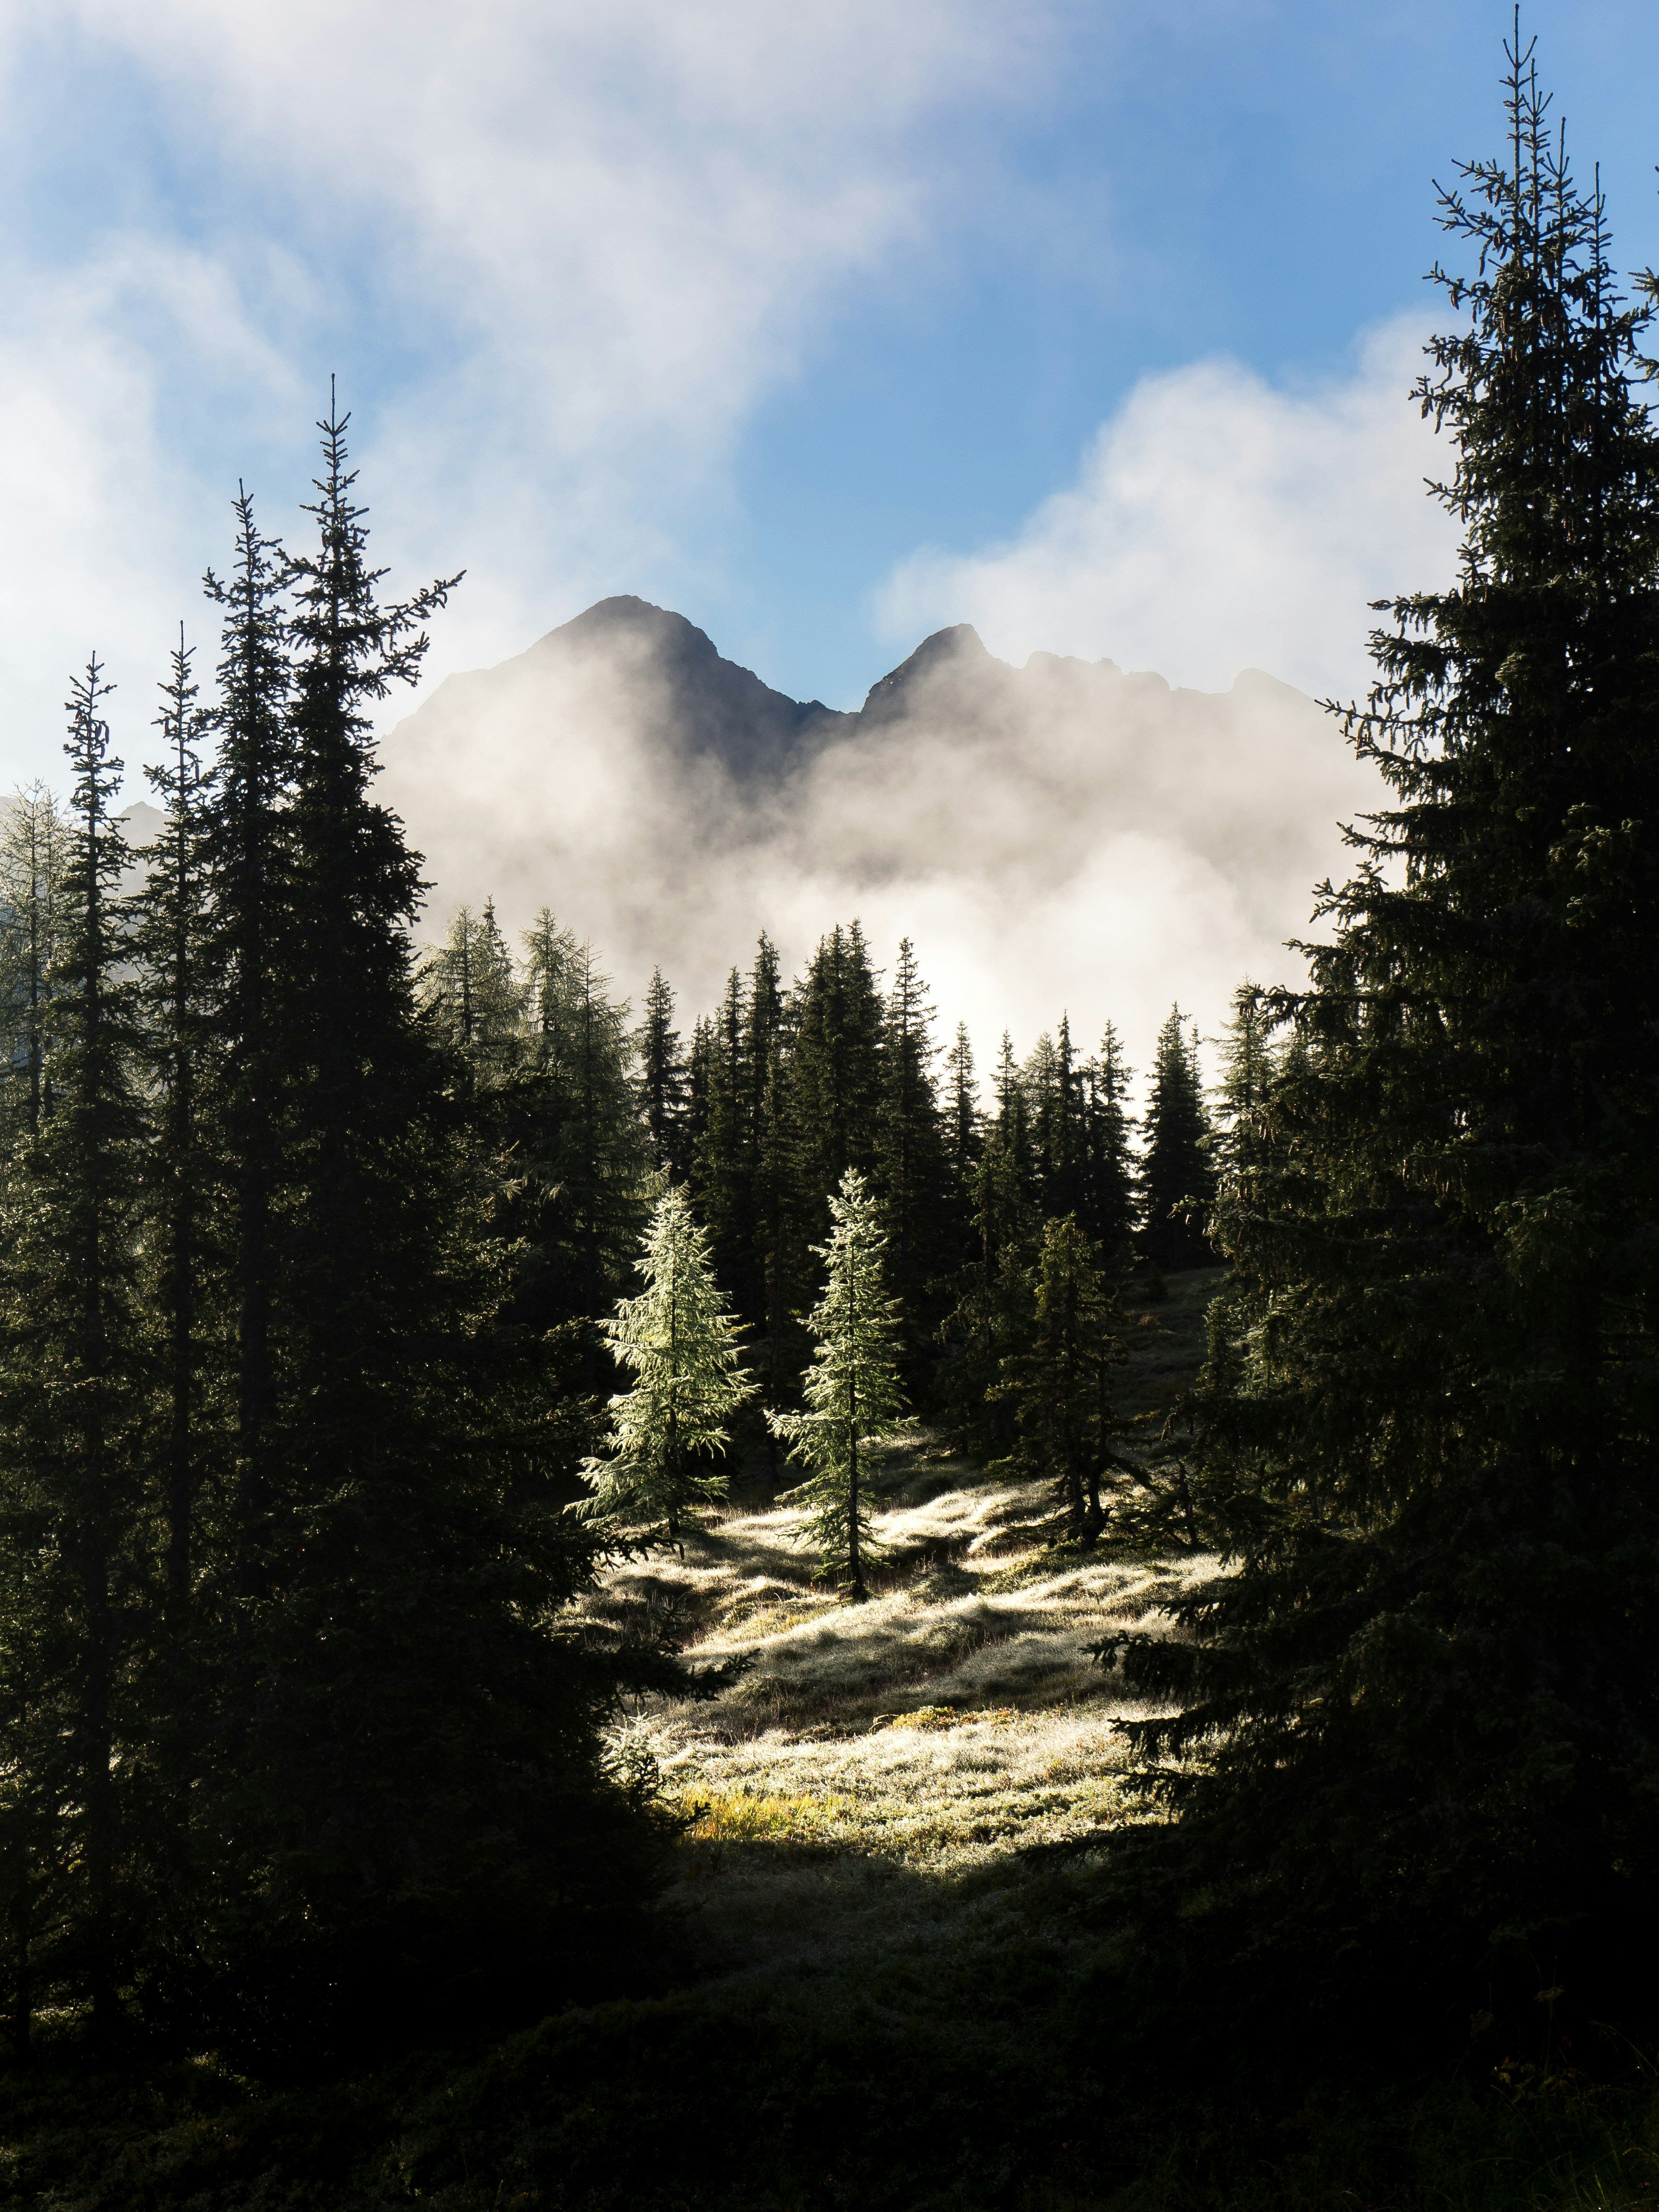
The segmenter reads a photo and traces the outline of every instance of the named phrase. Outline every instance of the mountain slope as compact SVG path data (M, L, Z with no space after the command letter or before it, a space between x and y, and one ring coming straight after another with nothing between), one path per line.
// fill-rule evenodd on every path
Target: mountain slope
M1024 1042L1066 1008L1085 1036L1109 1015L1128 1029L1136 1051L1175 997L1213 1024L1238 975L1285 973L1282 941L1308 921L1310 885L1342 861L1337 820L1376 803L1379 790L1314 702L1254 671L1218 695L1173 690L1158 677L1042 653L1018 670L994 658L967 625L938 632L877 684L854 714L789 699L729 661L685 618L633 599L605 600L497 668L450 678L390 734L383 790L405 818L435 884L434 931L455 902L493 897L509 927L524 927L544 903L592 939L630 991L660 962L690 1010L706 1008L764 927L793 967L831 923L860 915L882 960L910 933L945 1018L969 1017L987 1048L1005 1024Z

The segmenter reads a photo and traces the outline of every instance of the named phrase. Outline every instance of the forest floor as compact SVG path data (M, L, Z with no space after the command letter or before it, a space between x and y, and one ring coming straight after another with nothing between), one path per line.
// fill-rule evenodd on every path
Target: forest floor
M1125 2019L1107 1870L1115 1838L1146 1819L1116 1723L1135 1711L1087 1649L1119 1628L1166 1629L1168 1604L1218 1564L1197 1546L1170 1472L1119 1484L1100 1545L1085 1553L1058 1542L1052 1500L1006 1469L973 1464L919 1429L883 1452L872 1476L879 1551L868 1603L848 1606L815 1581L798 1513L754 1466L731 1504L688 1532L683 1550L618 1565L585 1606L590 1638L666 1633L698 1668L747 1662L719 1695L693 1704L645 1699L618 1724L614 1750L625 1771L654 1784L679 1832L637 1996L563 2011L488 2050L422 2053L337 2082L257 2082L214 2058L91 2081L74 2069L0 2083L0 2212L1593 2212L1653 2203L1659 2191L1659 2111L1640 2086L1591 2084L1533 2066L1351 2081L1241 2091L1224 2050L1190 2078L1130 2061L1142 2018ZM1216 1271L1171 1277L1167 1299L1130 1311L1120 1392L1129 1455L1155 1463L1167 1412L1197 1368Z
M1090 1656L1089 1646L1123 1627L1158 1630L1190 1580L1215 1571L1213 1558L1145 1522L1152 1495L1119 1477L1104 1540L1089 1552L1064 1545L1047 1486L972 1463L918 1429L875 1455L870 1471L876 1541L868 1602L849 1606L817 1581L798 1506L764 1504L765 1485L687 1534L682 1555L657 1554L613 1571L588 1609L600 1632L668 1632L695 1665L747 1662L734 1686L702 1704L643 1702L618 1734L619 1755L656 1764L668 1802L688 1824L668 1908L713 1986L748 1984L816 2010L844 2011L864 1994L890 2014L927 2002L941 1972L1008 1938L1030 1948L1030 1899L1012 1874L1036 1863L1087 1879L1091 1843L1146 1813L1126 1784L1126 1746L1115 1723L1136 1713ZM1204 1316L1218 1271L1174 1276L1167 1299L1133 1311L1118 1390L1130 1451L1149 1449L1202 1354ZM1064 1948L1064 1890L1048 1900L1046 1943Z

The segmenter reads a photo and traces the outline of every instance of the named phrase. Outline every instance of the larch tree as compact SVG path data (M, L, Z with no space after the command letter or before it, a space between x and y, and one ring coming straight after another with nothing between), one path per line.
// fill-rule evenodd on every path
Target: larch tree
M878 1205L864 1176L849 1168L830 1200L832 1231L818 1252L826 1269L826 1285L809 1320L815 1351L804 1380L804 1410L768 1413L771 1428L809 1474L797 1492L807 1509L807 1532L819 1553L819 1576L842 1583L853 1600L869 1596L864 1573L872 1543L867 1463L868 1447L896 1431L905 1407L898 1372L899 1310L885 1289L884 1261L886 1246Z
M618 1368L633 1378L628 1389L610 1400L608 1431L602 1450L584 1462L580 1471L590 1493L578 1509L586 1519L626 1528L635 1538L678 1542L689 1510L725 1498L728 1477L716 1462L731 1441L728 1422L755 1389L740 1363L741 1323L726 1307L714 1275L708 1231L696 1223L685 1190L671 1185L657 1200L635 1266L645 1286L638 1296L620 1302L605 1326L605 1344Z

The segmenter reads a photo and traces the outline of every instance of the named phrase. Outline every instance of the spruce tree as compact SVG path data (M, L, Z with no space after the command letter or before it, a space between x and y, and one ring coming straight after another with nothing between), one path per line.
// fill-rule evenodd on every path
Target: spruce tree
M646 1287L638 1297L619 1302L605 1328L605 1342L617 1365L634 1377L629 1389L611 1399L609 1430L602 1452L585 1461L580 1472L591 1494L580 1508L585 1518L625 1527L635 1540L678 1541L688 1510L724 1498L728 1483L724 1469L704 1464L716 1460L731 1441L726 1421L752 1394L753 1386L738 1362L741 1325L726 1307L714 1276L708 1232L696 1223L684 1190L670 1186L656 1201L635 1267Z
M746 1009L743 981L735 965L732 969L712 1028L702 1125L692 1164L691 1188L708 1227L718 1274L737 1291L738 1309L746 1321L755 1318L751 1133L752 1095L745 1048Z
M1087 1197L1082 1217L1091 1237L1100 1247L1110 1272L1119 1274L1127 1268L1137 1218L1135 1165L1130 1139L1133 1124L1126 1103L1133 1071L1126 1066L1116 1032L1109 1022L1097 1054L1085 1066L1084 1139Z
M849 1168L830 1201L833 1230L818 1252L826 1269L826 1286L809 1320L816 1349L804 1380L805 1411L768 1413L770 1426L809 1474L798 1492L807 1509L807 1532L818 1550L820 1577L842 1582L854 1601L868 1598L864 1571L872 1547L866 1448L896 1431L905 1406L898 1376L898 1312L884 1287L885 1238L879 1225L879 1210L864 1176Z
M1055 1038L1042 1035L1022 1073L1021 1090L1027 1103L1036 1200L1046 1218L1057 1218L1073 1214L1087 1202L1087 1160L1084 1110L1084 1078L1077 1065L1067 1017L1063 1014Z
M888 1247L888 1283L899 1304L913 1385L921 1352L937 1329L939 1304L933 1285L952 1262L950 1164L932 1066L936 1052L932 1036L932 1014L909 938L902 939L885 1009L873 1181L879 1199Z
M193 1523L205 1452L204 1398L217 1269L216 1169L203 1120L203 1090L211 1035L207 992L209 909L204 813L210 783L198 751L204 722L182 626L156 720L167 756L147 775L166 809L163 831L149 854L133 941L141 971L154 1132L147 1170L150 1187L149 1308L161 1335L165 1398L165 1507L167 1607L175 1632L183 1628L195 1569Z
M1142 1249L1156 1267L1170 1270L1207 1265L1214 1256L1203 1223L1214 1196L1216 1178L1195 1031L1188 1032L1178 1006L1173 1009L1158 1033L1146 1125L1146 1144L1141 1168Z
M1274 1021L1261 991L1248 981L1235 993L1234 1009L1221 1041L1222 1075L1218 1100L1223 1127L1216 1146L1224 1174L1243 1173L1269 1144L1270 1097L1279 1060L1273 1036Z
M1035 1318L1031 1283L1042 1224L1022 1174L1018 1150L1021 1121L1018 1107L1012 1103L986 1133L983 1152L969 1182L975 1253L953 1279L954 1304L938 1332L947 1353L937 1387L947 1431L966 1449L993 1459L1006 1455L1016 1443L1012 1401L1000 1389L1008 1362L1028 1349Z
M849 1168L868 1176L875 1164L882 1074L883 1004L860 927L855 921L848 928L837 925L820 944L793 995L791 1083L796 1171L805 1230L808 1237L822 1232L830 1219L830 1200Z
M1433 345L1417 398L1450 435L1455 467L1438 493L1465 532L1456 580L1395 601L1371 641L1379 678L1347 732L1389 785L1392 804L1354 832L1361 867L1322 900L1333 937L1311 952L1308 989L1268 999L1293 1041L1260 1117L1261 1150L1230 1164L1216 1235L1239 1273L1216 1318L1216 1355L1194 1410L1207 1451L1209 1502L1237 1567L1177 1608L1186 1637L1127 1653L1131 1686L1182 1709L1136 1727L1148 1751L1208 1753L1166 1777L1192 1881L1291 1958L1370 1970L1369 1996L1493 2008L1563 1982L1589 2011L1650 1950L1659 1863L1659 1708L1650 1342L1659 1287L1659 1091L1653 1008L1659 1000L1659 436L1642 392L1642 323L1615 289L1601 198L1574 185L1525 51L1510 52L1508 158L1468 165L1441 210L1473 273L1438 275L1460 323Z
M419 1012L410 928L422 885L395 817L375 801L371 705L420 668L423 619L446 596L442 583L398 605L382 604L345 455L343 421L330 416L316 502L317 550L291 563L295 792L289 814L295 910L277 1015L294 1069L285 1134L269 1517L246 1632L227 1650L233 1754L208 1776L198 1821L216 1884L204 1956L224 2035L304 2038L315 2045L434 2029L537 2002L604 1935L641 1873L638 1823L599 1769L605 1677L552 1632L552 1619L591 1572L592 1548L556 1510L526 1398L535 1378L512 1364L523 1332L501 1328L493 1241L477 1236L450 1056Z
M26 2049L35 1978L34 1936L49 1908L58 1996L88 2006L94 2040L106 2047L119 2024L119 1987L136 1927L127 1815L134 1781L132 1681L143 1634L145 1471L149 1379L138 1291L145 1169L138 1001L118 885L131 855L108 808L121 778L102 710L111 690L94 656L71 692L69 755L73 769L61 963L52 980L52 1106L7 1177L0 1327L0 1430L8 1474L0 1522L3 1585L13 1607L3 1654L12 1771L3 1800L10 1892L13 2042Z
M684 1137L687 1072L674 1022L674 993L657 967L647 994L643 1019L635 1041L640 1106L646 1125L653 1168L677 1181L684 1181L690 1169L690 1157Z
M283 590L287 556L257 527L251 495L238 487L234 560L224 580L208 572L207 596L223 611L216 701L209 725L218 742L215 783L204 803L204 856L209 880L209 931L204 951L204 994L213 1018L200 1106L208 1148L225 1178L227 1265L234 1342L235 1535L227 1601L242 1605L258 1590L270 1503L268 1430L276 1391L273 1339L278 1230L296 1058L283 1012L293 952L295 908L290 811L295 754L287 716L290 678Z
M510 1103L509 1133L525 1178L519 1217L524 1245L516 1312L529 1327L573 1331L581 1390L591 1395L600 1388L603 1321L625 1284L644 1215L649 1139L637 1110L627 1003L614 1000L592 951L544 910L525 939L527 1041L521 1079Z
M1033 1312L1029 1343L1003 1359L997 1394L1012 1401L1018 1418L1020 1457L1029 1470L1049 1480L1069 1542L1093 1546L1105 1523L1099 1485L1112 1459L1111 1440L1117 1426L1109 1389L1110 1370L1122 1357L1115 1330L1115 1302L1098 1255L1073 1216L1046 1221L1031 1283Z
M964 1194L982 1152L983 1117L980 1108L974 1056L967 1024L959 1022L946 1063L946 1094L945 1109L947 1151L957 1188Z

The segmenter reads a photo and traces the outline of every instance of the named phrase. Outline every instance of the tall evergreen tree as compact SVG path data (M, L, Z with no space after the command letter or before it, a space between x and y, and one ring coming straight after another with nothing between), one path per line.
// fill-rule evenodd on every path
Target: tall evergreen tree
M7 1802L14 1983L9 2007L15 2044L27 2046L38 1903L52 1900L60 1990L88 2004L94 2038L106 2045L119 2024L119 1987L133 1927L125 1815L132 1779L131 1688L142 1626L145 1442L149 1384L137 1297L144 1170L138 1006L118 886L130 854L108 805L121 780L102 710L111 688L95 656L72 690L69 754L74 772L61 964L53 980L52 1107L8 1178L0 1345L0 1425L9 1476L0 1521L8 1595L19 1605L4 1650L13 1773Z
M643 1019L635 1042L641 1111L645 1120L653 1168L677 1181L684 1181L690 1168L690 1151L685 1140L687 1070L674 1023L675 994L657 967L647 991Z
M648 1134L637 1111L628 1006L613 999L590 945L580 944L544 910L525 939L529 1036L525 1081L514 1105L514 1137L531 1185L522 1225L528 1249L519 1305L520 1318L540 1328L575 1328L581 1388L591 1395L601 1386L601 1324L626 1281L644 1215L644 1187L648 1168Z
M804 1381L805 1411L768 1413L772 1429L810 1473L799 1489L808 1510L807 1528L820 1553L820 1575L842 1581L851 1599L868 1598L864 1570L872 1546L866 1448L896 1431L905 1405L898 1377L897 1308L884 1289L884 1257L886 1245L875 1200L864 1176L850 1169L830 1201L833 1229L820 1252L828 1281L810 1320L816 1351Z
M819 945L804 978L796 987L793 1012L792 1102L796 1153L796 1176L806 1235L820 1234L830 1218L830 1201L849 1167L866 1176L874 1169L881 1085L883 1004L860 927L855 921L848 928L837 925Z
M1460 327L1434 343L1419 401L1452 437L1455 469L1439 494L1465 532L1460 572L1449 588L1401 599L1372 640L1379 680L1347 732L1389 786L1392 805L1358 832L1360 871L1324 899L1334 936L1311 953L1309 989L1270 1000L1299 1045L1269 1090L1261 1155L1234 1163L1218 1209L1218 1237L1240 1272L1217 1321L1218 1353L1196 1409L1208 1450L1210 1499L1238 1567L1179 1607L1189 1638L1128 1652L1131 1683L1182 1708L1137 1730L1155 1750L1212 1749L1164 1784L1184 1808L1179 1840L1217 1907L1246 1911L1264 1949L1281 1931L1303 1938L1299 1959L1358 1960L1408 2002L1427 1980L1446 2002L1532 1996L1540 1962L1589 2008L1651 1941L1658 1863L1659 1692L1651 1362L1659 1211L1659 436L1640 388L1642 316L1618 297L1600 198L1574 186L1524 49L1510 52L1509 158L1469 165L1442 219L1472 249L1473 275L1441 276Z
M1247 981L1235 993L1234 1009L1222 1040L1222 1077L1218 1101L1224 1126L1218 1146L1224 1172L1243 1172L1268 1146L1269 1101L1279 1060L1273 1036L1274 1019L1259 989Z
M900 1310L911 1374L939 1324L939 1300L933 1285L952 1262L950 1164L932 1065L936 1054L932 1034L932 1010L908 937L902 939L885 1009L873 1178L887 1237L887 1279Z
M295 755L287 717L290 679L283 590L287 559L279 543L258 531L250 495L239 486L234 559L225 580L208 572L207 595L223 610L217 701L210 723L218 741L216 781L204 805L204 851L210 885L210 929L204 953L204 991L214 1016L201 1106L207 1145L227 1181L227 1257L235 1342L235 1558L229 1572L237 1603L258 1591L270 1503L270 1437L275 1386L274 1317L279 1217L295 1059L283 1012L294 946L295 887L289 811Z
M1036 1200L1046 1217L1056 1218L1076 1213L1087 1200L1087 1159L1084 1109L1084 1081L1071 1037L1068 1017L1063 1015L1055 1038L1043 1034L1022 1073L1022 1089L1029 1115Z
M1109 1272L1120 1273L1127 1266L1136 1221L1135 1164L1130 1140L1133 1124L1126 1103L1133 1072L1126 1066L1115 1028L1107 1024L1097 1054L1085 1066L1084 1141L1085 1155L1087 1199L1082 1217L1090 1234L1103 1253Z
M163 831L149 855L133 941L143 977L146 1054L151 1081L154 1140L149 1151L150 1278L148 1304L161 1333L165 1401L165 1508L167 1607L175 1630L182 1627L192 1587L195 1501L204 1470L207 1343L212 1327L209 1309L216 1275L216 1176L204 1125L202 1097L210 1033L207 988L209 915L204 813L210 781L202 767L199 748L204 720L182 626L156 720L167 755L147 774L166 809Z
M445 942L429 953L421 980L422 1000L438 1030L456 1054L470 1103L476 1109L481 1094L498 1094L517 1072L523 1051L524 991L495 917L492 902L487 902L482 915L464 906L454 915Z
M1175 1006L1158 1033L1141 1172L1142 1249L1158 1268L1171 1269L1203 1266L1213 1254L1205 1231L1204 1214L1215 1195L1216 1175L1195 1032L1185 1030L1179 1008Z
M947 1150L957 1189L964 1193L982 1152L983 1117L980 1108L974 1055L966 1023L958 1023L953 1043L946 1060L946 1096L945 1110Z
M618 1367L634 1377L629 1389L611 1400L609 1431L602 1453L586 1459L580 1471L591 1493L580 1509L586 1518L623 1524L648 1540L677 1541L688 1510L726 1496L727 1476L714 1462L731 1441L726 1423L754 1389L739 1362L740 1322L726 1310L713 1274L708 1233L696 1224L684 1190L671 1187L657 1200L636 1267L646 1287L637 1297L619 1303L606 1328L606 1343Z
M753 1101L745 1049L746 1010L743 981L735 965L731 970L712 1029L703 1122L692 1164L691 1188L708 1227L717 1273L737 1292L739 1310L746 1320L754 1319L751 1120Z
M1048 1220L1031 1280L1033 1315L1029 1342L1003 1359L999 1393L1014 1402L1018 1426L1020 1456L1029 1469L1050 1481L1069 1541L1092 1547L1105 1523L1099 1486L1111 1460L1111 1439L1117 1426L1109 1385L1111 1369L1122 1357L1115 1330L1115 1302L1097 1253L1073 1216Z

